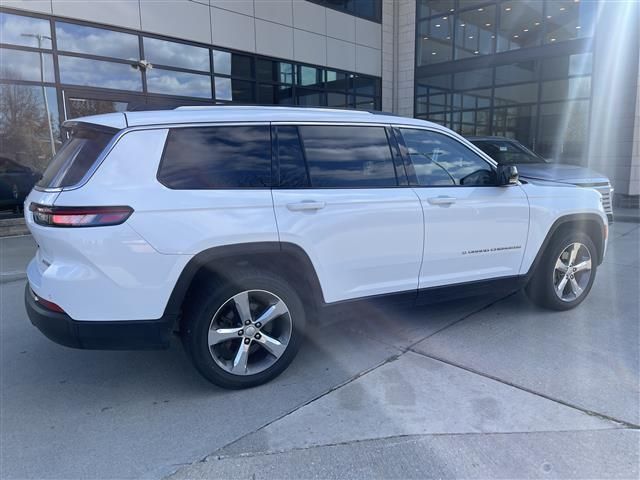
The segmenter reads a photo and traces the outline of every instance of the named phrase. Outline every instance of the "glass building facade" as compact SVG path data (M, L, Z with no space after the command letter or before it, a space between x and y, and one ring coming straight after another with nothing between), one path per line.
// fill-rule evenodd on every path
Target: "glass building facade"
M35 172L42 171L61 142L60 124L63 120L86 115L147 108L170 108L180 105L249 104L324 106L372 110L381 108L380 78L321 66L274 58L119 28L105 27L97 24L2 9L0 13L0 141L5 168L27 167ZM366 16L365 8L360 13Z
M546 157L559 161L578 164L584 162L590 119L594 27L598 3L594 0L534 0L530 1L436 0L418 0L416 12L415 116L442 124L466 136L498 135L514 138Z

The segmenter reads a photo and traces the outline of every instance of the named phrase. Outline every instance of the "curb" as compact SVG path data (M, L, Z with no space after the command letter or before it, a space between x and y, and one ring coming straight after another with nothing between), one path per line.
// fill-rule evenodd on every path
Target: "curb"
M15 272L0 273L0 284L8 283L23 280L27 278L26 272L18 271Z

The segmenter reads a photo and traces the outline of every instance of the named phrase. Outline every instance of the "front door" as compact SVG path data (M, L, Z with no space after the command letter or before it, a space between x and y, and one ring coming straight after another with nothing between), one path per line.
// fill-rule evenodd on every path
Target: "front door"
M409 292L411 300L415 297L423 245L423 219L419 199L409 186L400 186L384 126L280 125L274 129L275 147L279 160L279 188L272 189L280 242L297 244L308 254L314 265L327 303L388 293Z
M400 128L404 141L406 153L415 172L415 190L421 201L425 222L425 239L423 261L420 273L419 288L425 288L519 275L528 233L529 221L529 206L527 197L519 185L497 186L495 171L488 162L454 137L437 131L420 129Z

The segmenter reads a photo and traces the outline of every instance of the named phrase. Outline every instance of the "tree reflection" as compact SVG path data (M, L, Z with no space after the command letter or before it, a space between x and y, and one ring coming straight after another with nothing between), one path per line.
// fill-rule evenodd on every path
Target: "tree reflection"
M52 148L49 133L49 124L47 119L42 87L37 86L1 84L0 89L0 151L2 156L8 158L37 172L42 172L50 161ZM46 95L49 101L50 121L53 130L54 144L54 150L61 145L58 113L55 88L47 87Z

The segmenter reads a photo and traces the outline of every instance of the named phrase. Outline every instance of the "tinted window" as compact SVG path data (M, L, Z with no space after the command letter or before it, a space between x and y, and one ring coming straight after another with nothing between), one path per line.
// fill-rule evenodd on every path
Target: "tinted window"
M375 187L396 186L397 182L390 150L384 127L328 126L300 126L299 130L302 138L312 186L322 188L338 188Z
M95 162L106 146L113 137L115 132L96 130L85 128L80 128L72 131L69 139L53 158L43 174L38 186L49 188L73 186L80 182Z
M456 140L443 134L424 130L406 129L401 129L403 137L415 170L419 185L426 186L461 185L465 186L496 185L495 173L487 162Z
M226 188L267 187L271 185L271 147L270 131L268 126L225 126L221 127L201 127L172 129L169 133L157 180L169 188L180 189L203 189Z
M282 126L278 128L277 140L280 178L280 186L286 188L299 188L309 186L309 181L302 150L296 126Z

